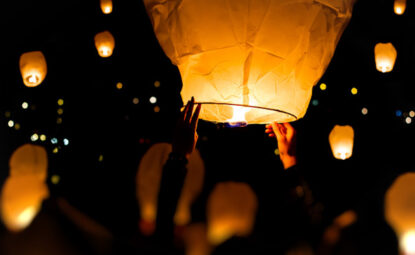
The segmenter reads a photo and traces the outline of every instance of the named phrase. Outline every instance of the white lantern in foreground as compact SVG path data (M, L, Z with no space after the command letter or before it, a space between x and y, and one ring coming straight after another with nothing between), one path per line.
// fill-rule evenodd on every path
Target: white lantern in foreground
M139 202L141 218L147 222L155 222L156 218L158 197L162 172L164 166L172 149L171 143L159 143L152 146L145 154L141 160L139 165L136 182L136 189L138 202ZM190 206L202 189L204 176L204 164L199 152L195 149L189 158L189 162L187 166L187 174L185 178L184 184L177 206L176 212L174 218L175 225L184 225L190 222L191 217L190 212Z
M405 173L398 177L386 193L385 198L385 218L394 230L398 237L401 249L404 255L415 255L415 173Z
M143 0L153 25L155 33L165 53L180 70L183 86L181 93L183 102L187 102L193 95L197 102L205 104L202 108L199 118L215 122L223 122L257 124L269 123L273 121L286 122L301 118L305 115L312 93L312 89L326 69L334 53L337 43L351 16L354 0L321 0L317 1L305 0L250 0L246 1L236 0L197 0L187 1Z
M214 189L209 197L207 207L207 216L208 238L209 242L213 245L218 245L222 243L233 236L248 236L252 231L255 221L256 213L258 205L257 197L249 185L245 183L233 182L224 182L216 185Z
M26 228L32 221L39 211L43 200L48 197L49 194L47 186L44 182L39 180L37 176L29 175L22 176L13 176L8 178L4 184L1 195L1 217L6 227L11 231L20 231Z

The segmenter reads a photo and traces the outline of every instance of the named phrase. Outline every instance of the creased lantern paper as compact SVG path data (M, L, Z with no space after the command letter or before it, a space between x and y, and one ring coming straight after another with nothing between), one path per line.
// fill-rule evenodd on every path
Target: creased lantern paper
M139 165L136 182L136 186L137 198L140 206L141 216L142 219L148 222L153 222L156 220L157 204L159 190L162 172L164 166L172 149L171 143L159 143L153 145L145 154L141 160ZM204 163L198 150L194 150L190 157L187 167L187 174L185 178L184 184L178 203L174 219L175 225L185 225L191 220L190 210L190 206L196 197L200 192L202 188L205 169L204 168Z
M45 78L47 73L47 65L45 57L41 51L33 51L27 52L22 54L19 61L19 65L24 85L28 87L35 87L41 84Z
M235 119L234 115L239 115L249 124L261 124L273 121L288 122L303 117L306 112L312 93L312 88L318 81L329 64L341 35L351 17L354 0L214 0L171 1L159 0L143 0L159 42L167 56L180 69L183 85L181 93L183 102L187 102L194 95L196 102L205 103L199 118L215 122L228 122ZM234 104L246 107L234 107Z
M213 245L218 245L235 235L236 236L246 236L250 234L254 225L258 203L256 195L249 185L245 183L233 182L223 182L218 184L217 184L209 197L207 207L207 216L208 238L209 242Z
M374 49L375 57L376 69L380 72L384 73L392 71L397 57L397 52L395 48L392 43L388 42L390 43L378 43L376 44Z

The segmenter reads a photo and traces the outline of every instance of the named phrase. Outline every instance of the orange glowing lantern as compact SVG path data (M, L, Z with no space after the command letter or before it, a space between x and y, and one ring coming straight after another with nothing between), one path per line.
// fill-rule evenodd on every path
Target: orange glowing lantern
M43 200L48 197L49 194L47 186L44 182L39 180L37 176L29 175L25 175L21 176L12 176L7 179L3 187L1 195L1 217L6 227L11 231L17 232L26 228L32 221L39 211Z
M394 5L394 10L395 14L400 15L401 15L405 12L406 6L406 0L395 0Z
M95 41L95 45L99 55L104 58L110 57L112 55L115 45L115 40L112 34L108 31L104 31L95 35L94 39Z
M377 43L374 50L375 55L376 69L380 72L384 73L392 71L394 66L397 55L397 52L392 43Z
M335 126L332 130L329 135L329 141L333 155L336 159L340 159L344 160L350 158L352 155L354 140L354 131L352 127L348 125L343 126L339 125L335 125Z
M22 77L24 85L28 87L35 87L41 84L45 78L47 73L47 66L45 57L41 51L33 51L31 52L27 52L22 54L19 62L20 70Z
M21 176L28 175L35 176L42 182L46 180L48 163L47 154L46 150L42 147L37 145L29 144L25 144L14 151L9 161L10 171L10 176Z
M216 185L208 200L207 209L207 226L208 240L213 245L218 245L222 243L233 236L248 236L251 232L253 228L255 220L258 203L257 198L250 186L244 183L232 182L224 182Z
M398 237L401 249L405 255L415 255L415 178L415 173L406 173L399 176L385 194L385 217L387 221L395 231Z
M104 14L110 14L112 11L113 7L112 0L100 0L100 5L101 9Z
M323 74L332 57L339 39L351 16L354 0L322 1L299 1L287 0L279 1L257 0L244 1L200 0L185 1L143 0L152 23L155 33L165 53L180 71L183 83L181 94L183 101L187 102L193 95L197 102L205 104L202 108L200 118L210 121L252 124L261 124L273 121L285 122L297 120L305 115L312 93L312 88Z
M159 143L152 146L143 157L139 165L136 182L136 187L137 197L140 207L141 219L148 223L154 223L156 218L158 195L163 167L167 161L169 155L172 150L171 144L165 143ZM184 184L178 203L174 219L175 225L186 225L191 220L190 207L192 203L201 190L203 185L204 171L204 164L199 152L196 149L191 155L187 167L188 171L185 179Z

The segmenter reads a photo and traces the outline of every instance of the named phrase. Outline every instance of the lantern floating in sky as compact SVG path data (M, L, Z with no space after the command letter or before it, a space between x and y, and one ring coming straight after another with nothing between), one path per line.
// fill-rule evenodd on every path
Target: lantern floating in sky
M110 14L112 11L113 7L112 0L100 0L100 5L101 9L104 14Z
M45 78L47 73L47 66L45 57L41 51L33 51L31 52L27 52L22 54L19 61L20 71L22 76L23 82L27 87L35 87L41 84Z
M39 180L37 176L29 175L25 175L21 176L10 176L6 181L3 187L1 195L1 216L5 225L9 230L17 232L22 230L29 225L40 210L42 201L47 198L49 193L47 186L44 182Z
M405 12L406 6L406 0L395 0L394 3L394 10L395 14L400 15L401 15Z
M182 96L183 102L187 102L193 95L198 103L206 104L202 107L200 118L210 121L252 124L261 124L273 121L288 122L303 117L306 112L312 93L312 88L323 74L333 55L338 41L351 16L354 0L322 1L294 0L273 1L265 0L231 1L213 0L172 1L156 0L143 0L152 23L155 33L164 51L174 65L178 66L183 81Z
M385 197L385 218L394 230L398 237L401 249L405 255L415 255L415 177L415 173L405 173L398 177L387 191Z
M208 238L209 242L214 245L218 245L235 235L236 236L246 236L250 234L253 228L255 220L258 203L257 198L250 186L244 183L232 182L224 182L216 185L208 200L207 209L207 216Z
M354 131L352 127L348 125L343 126L339 125L335 125L335 126L332 130L329 135L329 141L333 155L336 159L340 159L344 160L350 158L352 155L354 139Z
M48 162L46 150L41 146L30 144L25 144L14 151L10 158L9 162L10 172L10 176L19 176L30 175L35 176L41 181L45 181L47 174L47 166Z
M377 43L374 50L375 55L376 69L380 72L384 73L392 71L394 66L397 55L397 52L392 43Z
M140 207L141 219L148 223L155 222L156 218L158 196L162 172L164 166L172 149L171 144L165 143L159 143L152 146L143 157L139 165L136 182L137 197ZM178 203L174 219L175 225L185 225L191 220L190 209L191 204L202 189L204 174L204 163L199 153L196 149L191 155L187 167L188 171L184 183L183 188Z
M94 39L95 41L95 45L99 55L104 58L110 57L112 55L115 45L115 40L112 34L108 31L104 31L95 35Z

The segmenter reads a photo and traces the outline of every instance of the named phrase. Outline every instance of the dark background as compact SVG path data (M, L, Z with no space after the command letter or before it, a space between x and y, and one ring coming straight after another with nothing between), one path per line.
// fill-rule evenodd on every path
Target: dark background
M121 239L137 235L138 207L135 196L135 175L142 155L152 143L170 141L176 118L182 104L180 95L181 83L179 72L170 62L161 49L152 30L152 26L141 1L113 1L114 9L110 15L102 14L98 0L46 1L19 0L2 3L0 19L0 185L8 177L8 158L16 148L25 143L40 144L47 149L49 157L48 176L60 175L60 182L53 185L48 177L51 198L64 197L80 210L106 227ZM391 254L382 252L382 243L394 247L396 240L383 219L383 193L399 173L413 171L414 143L414 123L407 124L405 120L410 110L415 110L414 70L415 46L413 33L415 26L413 2L408 1L406 12L401 17L393 13L393 0L358 0L354 8L353 16L340 41L329 67L313 91L313 97L305 117L292 124L298 129L298 155L314 194L324 206L324 223L329 224L333 218L349 208L358 211L357 237L363 240L379 254ZM283 167L274 152L277 142L265 136L263 125L254 125L243 128L229 128L201 121L199 125L199 149L206 165L205 186L198 203L203 205L210 191L217 182L227 180L245 181L251 185L259 198L261 211L271 207L276 174ZM21 53L40 49L46 57L48 68L46 79L40 86L33 88L24 87L18 64ZM335 124L348 124L354 127L355 137L353 156L345 162L332 158L327 136ZM392 73L380 73L374 67L374 45L379 42L392 42L399 54ZM108 29L115 38L116 45L113 55L106 59L99 57L94 45L94 34ZM47 140L32 142L30 138L34 133L47 135ZM204 220L203 209L195 210L194 219ZM8 126L9 119L21 125L19 130ZM318 89L321 82L327 83L327 91ZM22 102L29 102L29 109L21 109ZM358 89L357 96L350 93L352 86ZM7 235L6 229L0 225L0 234ZM152 95L158 99L155 104L149 103ZM367 116L361 113L363 106L369 110ZM64 98L64 105L60 107L56 101ZM117 82L123 83L123 89L116 89ZM271 217L259 219L264 222L273 221ZM58 108L63 108L63 116L57 115ZM53 137L58 138L58 144L50 143ZM69 139L69 146L63 144L63 138ZM139 104L133 104L133 98L139 98ZM57 117L62 117L62 124L57 124ZM160 87L153 86L155 81L160 81ZM55 147L59 147L59 153L52 153ZM158 105L160 112L153 111Z

